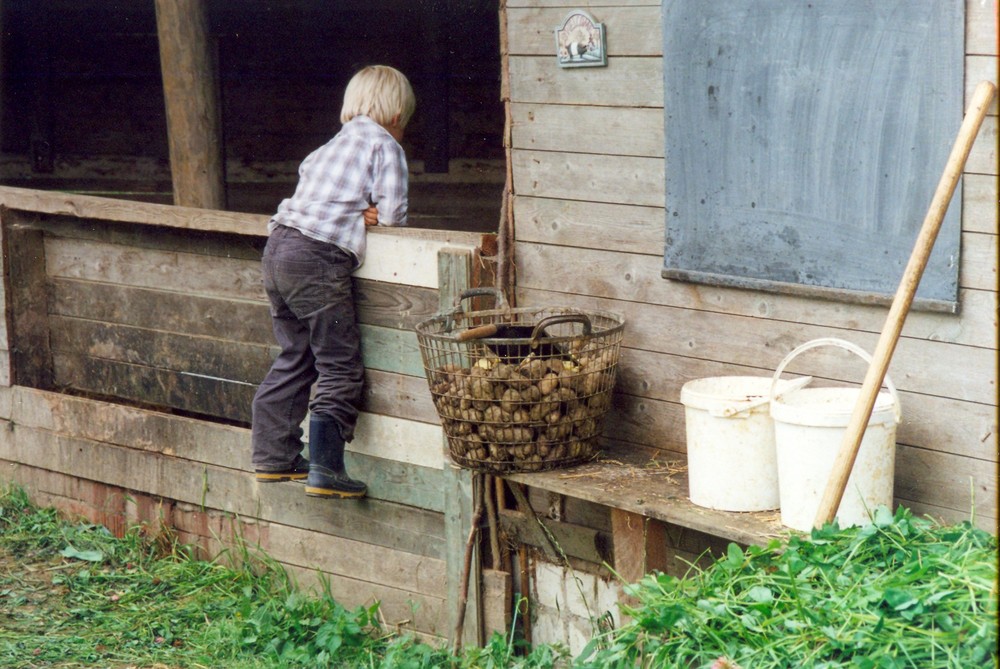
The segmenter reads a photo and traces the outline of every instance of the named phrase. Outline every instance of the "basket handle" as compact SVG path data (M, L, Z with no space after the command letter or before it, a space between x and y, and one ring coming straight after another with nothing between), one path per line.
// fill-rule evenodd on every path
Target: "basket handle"
M550 316L542 319L535 327L530 338L534 341L544 334L544 330L549 326L562 323L577 322L583 324L583 335L590 336L592 329L592 325L588 315L581 313L575 314L563 314Z
M854 353L871 365L872 357L867 351L853 343L842 339L828 337L826 338L819 338L805 343L792 350L779 364L772 378L770 397L774 398L779 379L786 366L796 357L807 350L823 346L836 346ZM895 386L887 373L883 383L888 389L894 400L894 415L897 425L901 420L901 411L899 397Z
M536 347L538 339L546 336L545 329L552 325L570 322L578 322L583 324L583 335L590 336L592 328L591 322L587 314L561 314L547 317L543 319L534 327L530 339L530 344L532 348ZM460 331L455 337L456 342L463 342L471 340L491 337L498 332L498 324L489 324Z
M507 307L503 292L495 287L476 287L472 288L464 289L457 298L452 313L457 313L463 311L461 303L467 299L474 297L487 296L493 296L496 309L504 309Z
M494 287L477 287L465 289L458 296L452 309L447 312L442 314L445 320L445 331L453 331L456 318L464 314L464 309L461 303L469 298L483 296L492 296L495 301L495 305L496 309L504 310L508 308L502 291ZM479 337L486 337L493 333L483 333L476 335Z

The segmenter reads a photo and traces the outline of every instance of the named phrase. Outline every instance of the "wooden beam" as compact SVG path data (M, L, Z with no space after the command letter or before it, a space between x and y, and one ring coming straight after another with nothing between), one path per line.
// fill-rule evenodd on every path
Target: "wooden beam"
M445 477L445 538L448 578L448 601L458 603L463 589L462 577L465 547L473 516L473 474L469 470L461 469L446 461L444 469ZM443 311L449 308L462 290L470 287L471 267L471 253L466 250L444 248L438 253L439 308ZM462 641L468 645L482 645L481 559L476 549L473 559L469 585L469 598L465 613L453 607L449 617L449 629L453 630L464 613L465 623L462 634ZM450 641L453 645L456 640L450 637Z
M637 583L643 576L652 571L666 572L669 556L668 541L665 524L661 521L617 508L611 508L611 514L615 571L627 584Z
M209 39L205 0L156 0L155 5L168 130L168 138L175 205L214 209L225 209L225 192L223 150L215 61Z
M1 217L3 222L3 255L5 260L6 304L8 310L8 343L11 354L11 378L13 383L44 389L51 388L53 376L52 354L49 343L48 287L45 270L45 251L42 232L19 224L24 220L23 216L3 209Z

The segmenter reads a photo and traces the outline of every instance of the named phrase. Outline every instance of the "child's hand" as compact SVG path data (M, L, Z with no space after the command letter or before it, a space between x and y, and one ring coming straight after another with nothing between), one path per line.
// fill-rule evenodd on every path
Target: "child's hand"
M378 225L378 212L376 206L371 206L363 211L363 215L364 221L366 226L374 226Z

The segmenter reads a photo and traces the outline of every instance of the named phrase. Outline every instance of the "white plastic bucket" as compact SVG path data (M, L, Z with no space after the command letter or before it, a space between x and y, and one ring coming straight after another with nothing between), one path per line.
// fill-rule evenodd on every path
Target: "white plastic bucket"
M843 438L860 393L858 388L810 387L773 397L769 405L774 426L780 493L781 523L802 532L812 529ZM878 394L836 517L841 527L871 524L870 515L879 504L892 508L896 428L901 416L898 395L890 378L886 375L885 384L889 391ZM780 377L787 364L804 351L821 346L837 346L855 353L871 364L871 358L864 350L849 342L831 338L823 338L808 342L791 351L776 369L772 382L777 390Z
M681 401L685 408L685 420L690 500L700 506L727 511L756 511L777 509L780 503L773 423L768 411L772 379L768 377L728 376L697 379L685 383L681 390ZM785 382L779 390L783 391L809 382L809 378Z

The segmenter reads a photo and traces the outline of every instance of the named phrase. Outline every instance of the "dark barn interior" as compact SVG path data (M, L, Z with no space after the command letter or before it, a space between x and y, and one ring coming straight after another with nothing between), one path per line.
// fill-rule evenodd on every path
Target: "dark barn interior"
M298 162L337 131L342 92L350 76L363 65L379 63L395 66L410 77L419 104L403 141L411 164L411 226L488 232L496 229L503 187L503 106L500 96L499 20L495 0L342 0L335 2L284 0L207 0L207 26L219 112L227 210L268 215L294 187ZM168 131L154 1L70 0L0 0L0 140L0 184L164 203L172 202Z

